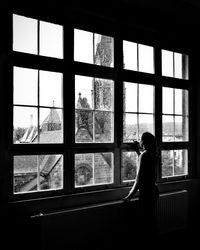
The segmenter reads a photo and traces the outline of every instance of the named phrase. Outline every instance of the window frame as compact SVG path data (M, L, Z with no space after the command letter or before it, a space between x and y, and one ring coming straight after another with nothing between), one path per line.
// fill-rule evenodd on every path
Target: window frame
M63 92L65 97L67 90L67 86L71 81L72 93L75 94L75 74L98 78L104 78L114 80L114 110L118 109L120 113L114 116L114 143L100 143L96 144L92 143L87 144L74 142L74 130L75 118L73 114L71 117L71 122L67 123L67 117L74 112L74 102L73 98L63 98L63 108L64 112L63 121L63 125L64 140L62 144L48 145L44 144L30 145L12 145L12 135L8 136L9 158L13 159L13 155L28 154L63 154L64 188L61 190L50 190L46 192L41 192L12 195L13 185L12 171L13 167L13 160L8 160L9 169L11 170L9 176L9 188L8 195L10 200L20 200L36 198L45 198L63 195L65 196L90 192L105 191L130 186L133 182L122 183L121 177L121 157L122 151L131 149L131 143L123 143L123 99L121 94L123 90L123 81L132 82L150 85L154 85L155 108L154 112L155 128L154 128L160 150L169 149L188 149L188 175L183 177L161 178L161 166L159 166L158 173L158 182L175 181L190 178L192 174L190 167L191 157L190 147L191 143L191 109L190 105L191 87L191 77L189 80L181 79L176 79L161 75L161 49L172 49L178 53L191 54L186 50L176 50L176 44L173 48L173 41L171 47L164 46L164 42L156 42L153 34L148 31L142 31L135 27L132 35L127 31L130 25L126 24L126 30L118 29L109 22L111 20L104 20L104 23L108 22L108 27L102 27L101 19L93 24L89 21L95 17L90 17L82 22L81 21L68 18L59 19L51 16L46 18L42 15L26 14L32 18L37 18L41 21L51 22L57 24L63 25L64 33L64 59L51 58L44 56L25 54L20 52L12 51L13 66L26 67L34 68L38 70L44 70L63 73ZM189 134L189 142L181 142L170 143L162 142L162 133L159 128L162 128L162 110L159 105L162 101L161 93L163 86L170 87L184 88L188 90L189 96ZM83 153L86 152L113 152L114 156L114 182L113 184L90 187L84 187L74 188L72 181L74 178L74 157L75 153ZM74 28L85 30L91 32L110 36L114 38L114 67L111 68L79 62L73 61L74 40ZM132 41L136 43L154 47L154 74L139 72L123 69L123 40ZM15 11L18 15L24 15L24 12ZM13 86L12 77L10 77L10 86ZM13 112L9 117L9 121L12 121ZM11 123L6 131L11 131ZM189 74L191 65L189 56ZM12 87L9 93L13 91ZM8 110L11 110L11 104Z

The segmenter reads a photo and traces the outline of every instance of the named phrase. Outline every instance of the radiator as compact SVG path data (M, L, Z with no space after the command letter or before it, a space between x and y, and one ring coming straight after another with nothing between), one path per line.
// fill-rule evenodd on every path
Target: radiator
M172 232L172 231L185 229L187 227L188 219L188 193L185 189L180 191L170 193L162 194L161 194L158 202L156 211L157 217L157 223L158 231L160 234L165 233Z
M109 232L109 227L112 231L112 226L117 228L116 224L118 221L120 216L124 217L124 206L121 200L114 202L98 205L85 207L83 208L71 209L63 211L59 211L32 216L33 221L37 222L35 231L38 232L40 240L40 245L42 250L63 248L63 245L68 244L77 245L75 244L88 241L88 245L91 240L96 238L105 240L106 232ZM188 221L188 192L185 190L176 192L161 194L156 209L158 233L162 234L186 228ZM133 210L134 206L129 211L134 214ZM128 224L127 220L122 223ZM76 250L80 248L70 248ZM123 210L119 213L120 208ZM94 242L90 244L96 244Z

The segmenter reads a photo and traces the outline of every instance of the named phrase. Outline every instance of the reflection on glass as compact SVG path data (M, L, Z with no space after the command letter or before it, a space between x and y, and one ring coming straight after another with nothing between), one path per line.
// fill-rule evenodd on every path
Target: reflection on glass
M32 143L33 141L33 137L34 139L36 134L37 136L37 126L38 122L37 115L37 108L27 107L19 107L15 106L13 111L14 115L14 120L13 143ZM37 141L37 139L34 140Z
M104 143L113 142L114 130L113 121L114 123L114 82L110 80L81 76L75 76L75 105L76 109L75 132L76 142L80 142L84 143L89 142L99 142Z
M113 67L114 57L114 39L111 37L90 32L77 29L75 29L74 32L74 60L77 61L87 63L104 66L111 67Z
M31 69L18 67L14 67L14 81L14 104L27 105L37 105L38 99L38 70Z
M140 44L138 44L139 58L139 71L149 73L154 73L154 49L153 47Z
M138 158L137 153L135 152L131 152L131 151L129 152L122 152L122 161L121 174L121 178L122 182L131 181L135 180L137 171L138 163L137 164Z
M86 186L92 186L96 185L109 184L113 183L114 171L113 157L113 153L88 153L84 154L75 154L75 186L76 188Z
M149 113L153 113L154 111L154 86L149 85L139 84L139 112Z
M162 178L178 176L187 175L188 173L188 151L186 150L163 150L162 153Z
M46 22L40 21L40 55L63 59L63 26Z
M63 188L63 155L21 155L19 156L14 156L14 193L22 193L35 192L45 190L57 190Z
M162 74L163 76L174 77L173 62L173 52L165 50L162 50Z
M40 118L39 135L33 140L33 144L37 138L38 137L39 144L40 143L63 143L63 119L62 110L60 109L56 109L52 107L53 108L40 108L39 112Z
M38 46L37 41L38 37L37 32L37 23L38 23L36 19L29 18L22 16L14 14L13 17L13 50L16 51L33 54L37 54L38 50Z
M137 140L138 138L138 124L137 115L135 114L124 114L124 118L123 125L124 123L123 130L123 141L126 142L132 142L133 140Z
M40 97L39 101L41 106L54 107L62 107L63 105L62 91L63 83L63 77L62 73L53 72L47 71L39 71L40 83L39 95Z
M124 102L125 110L123 111L130 112L137 112L137 94L138 84L134 83L126 82L124 82L124 94L123 99L124 97Z
M123 53L124 65L124 69L132 70L137 71L138 69L138 64L137 47L137 43L127 41L123 41Z

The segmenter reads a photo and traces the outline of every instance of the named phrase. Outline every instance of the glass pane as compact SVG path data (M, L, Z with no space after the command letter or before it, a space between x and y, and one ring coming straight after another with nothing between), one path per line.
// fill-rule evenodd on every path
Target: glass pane
M183 98L184 98L183 94L183 90L179 89L175 89L175 114L179 114L182 115L183 113Z
M138 163L138 157L136 152L122 152L122 161L121 174L122 182L130 181L135 180L137 171Z
M177 78L184 79L188 80L188 56L180 53L174 53L175 67L175 77Z
M63 155L21 155L19 156L14 156L14 193L20 193L35 192L43 190L55 190L63 188Z
M183 175L187 175L188 173L188 151L186 150L174 150L174 175L176 176Z
M46 108L40 108L40 125L39 136L36 136L33 142L35 142L35 140L38 140L39 143L63 143L63 117L62 110L60 109L50 108L52 109Z
M184 141L188 140L188 118L183 116L175 116L175 141Z
M149 113L153 113L154 111L154 87L149 85L139 84L139 112Z
M175 89L175 114L186 115L188 115L188 110L189 106L187 105L189 105L188 100L188 92L187 90L179 89Z
M41 106L56 107L63 107L63 98L62 94L63 82L63 77L62 73L51 72L47 71L39 71L40 81L40 91L39 89L40 97L40 104Z
M113 157L113 153L95 153L94 156L94 184L109 184L113 183L114 171Z
M173 114L174 112L173 107L174 109L174 99L173 88L169 88L163 87L162 90L163 99L162 104L163 108L162 109L163 114Z
M189 62L188 55L183 54L182 57L182 78L188 80L189 78Z
M169 177L173 176L174 174L174 154L173 150L163 150L162 153L162 178Z
M189 116L189 101L188 90L182 90L182 114L187 116L188 114Z
M93 33L77 29L74 29L74 60L77 61L94 64L93 63L94 60L93 55Z
M162 130L163 136L163 141L174 141L174 120L173 116L165 115L164 114L162 118L163 120L162 124L163 128Z
M174 57L175 73L175 77L178 78L182 79L182 74L183 70L182 63L182 54L180 53L174 53Z
M75 96L76 118L75 128L76 138L76 142L113 142L114 128L113 124L114 114L113 112L105 112L114 110L114 82L111 80L80 76L75 76ZM93 138L94 131L96 136ZM89 109L94 110L90 112Z
M92 98L94 98L94 108L100 110L108 110L113 111L114 109L114 82L110 80L104 79L94 78L94 89L91 93L93 94Z
M38 42L37 29L37 20L35 19L29 18L22 16L14 14L13 17L13 50L16 51L28 53L33 54L37 54L38 52L38 47L37 40Z
M108 184L113 183L113 153L88 153L86 154L76 154L75 157L75 187L90 186L104 184Z
M137 91L138 87L137 89L138 84L126 82L124 84L124 96L123 94L124 108L125 110L123 111L130 112L137 112Z
M94 64L103 66L112 67L113 67L114 63L114 40L112 37L96 34L94 34Z
M27 107L14 107L14 124L13 139L13 143L32 143L36 135L37 137L37 128L38 124L37 113L37 108Z
M92 109L94 105L93 104L94 99L93 86L94 79L95 78L76 75L75 78L75 107L79 109Z
M38 70L28 69L29 68L14 67L14 104L29 105L37 105L38 101Z
M174 77L173 66L174 66L173 61L173 52L165 50L162 50L162 74L163 76Z
M123 141L126 142L133 142L133 140L137 140L138 138L138 126L137 115L135 114L126 114L124 115L124 119L123 124L124 122L123 131Z
M94 167L93 154L87 153L89 154L75 154L75 187L88 186L93 185L94 183Z
M93 142L93 137L94 131L93 133L94 128L93 124L93 111L90 111L79 109L77 110L76 110L75 129L75 142L78 143L86 143Z
M114 125L113 117L113 113L109 112L101 111L97 111L96 110L94 120L95 118L95 142L109 143L113 142L114 130L114 128L113 123Z
M137 47L137 43L127 41L123 41L123 53L124 65L124 69L137 71L138 69L138 64Z
M40 21L40 55L45 56L53 57L63 59L63 26L46 22Z
M139 117L139 138L141 138L141 135L145 132L149 132L153 134L154 134L154 116L152 115L140 114Z
M154 73L154 49L153 47L140 44L138 44L139 56L139 71L149 73Z

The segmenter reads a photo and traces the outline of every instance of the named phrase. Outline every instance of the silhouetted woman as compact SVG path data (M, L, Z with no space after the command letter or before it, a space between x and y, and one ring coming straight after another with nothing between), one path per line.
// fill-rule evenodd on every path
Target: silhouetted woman
M155 213L156 205L159 195L158 188L156 184L156 177L158 162L159 157L158 156L156 140L155 136L148 132L142 133L140 144L135 142L136 151L139 156L138 163L138 167L136 179L131 189L128 194L123 200L126 202L130 201L130 200L136 193L139 189L139 204L140 222L139 220L140 228L140 233L141 237L144 236L144 242L147 237L153 241L156 234L156 220ZM139 147L143 148L141 154L140 152Z

